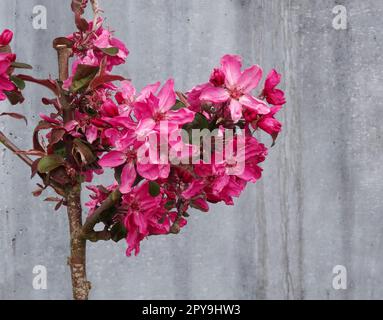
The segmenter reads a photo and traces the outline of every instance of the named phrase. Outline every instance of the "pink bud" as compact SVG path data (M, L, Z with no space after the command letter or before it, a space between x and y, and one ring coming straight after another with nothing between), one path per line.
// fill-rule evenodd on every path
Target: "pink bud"
M11 41L13 37L13 32L11 30L5 29L0 36L0 46L4 46L8 45Z

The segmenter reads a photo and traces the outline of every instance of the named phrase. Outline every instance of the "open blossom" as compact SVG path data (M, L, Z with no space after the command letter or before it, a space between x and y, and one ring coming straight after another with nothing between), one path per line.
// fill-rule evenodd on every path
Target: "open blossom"
M68 36L68 38L74 42L73 49L76 56L83 62L93 63L97 60L99 66L103 58L107 56L107 70L111 71L113 67L124 63L129 53L129 51L123 42L114 36L112 32L103 27L103 19L100 17L97 23L97 29L93 32L93 21L89 22L87 32L90 33L85 39L78 32ZM117 49L117 52L110 53L112 52L104 49Z
M269 113L269 108L265 103L252 95L251 93L258 85L262 77L262 69L256 65L249 68L242 72L242 60L239 56L231 55L226 55L221 60L221 69L215 70L211 79L212 85L204 88L199 99L202 101L216 103L227 103L230 111L231 117L234 122L238 122L242 117L243 108L248 108L262 115ZM224 82L222 80L224 75Z
M124 213L123 222L127 231L127 236L126 240L128 244L127 254L129 257L134 250L136 256L140 251L140 243L146 236L154 235L169 234L171 223L175 221L176 217L173 212L169 213L164 207L164 201L162 193L157 196L150 195L148 182L145 182L131 190L131 192L123 196L122 204L119 210ZM186 223L185 219L182 219L178 226L183 227Z
M134 113L136 117L142 124L140 127L140 132L149 132L153 130L159 131L161 122L167 121L170 128L169 130L178 128L187 123L192 122L195 116L194 112L185 108L177 110L170 110L176 104L176 95L174 91L174 79L169 79L160 90L156 96L156 92L159 88L159 84L148 89L146 93L149 96L145 100L136 102L134 105Z
M8 73L12 63L16 58L15 54L9 53L0 52L0 101L6 100L6 96L4 92L9 91L15 90L16 88L14 84L11 81ZM8 30L4 30L0 36L0 47L8 45L11 42L13 35L12 31Z

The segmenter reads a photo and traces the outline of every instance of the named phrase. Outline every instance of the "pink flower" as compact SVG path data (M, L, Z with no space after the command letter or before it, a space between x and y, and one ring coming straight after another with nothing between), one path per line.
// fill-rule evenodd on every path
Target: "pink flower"
M118 185L114 184L106 188L105 187L97 186L87 186L86 188L94 193L89 196L92 199L88 202L84 205L89 208L88 216L89 214L89 216L93 214L94 212L103 201L106 200L110 193L116 189Z
M167 121L170 129L169 130L170 132L181 127L185 124L193 121L195 116L194 112L185 108L177 110L170 110L176 104L176 95L174 89L174 79L169 79L164 85L157 95L155 95L158 89L157 85L145 88L145 92L141 92L141 98L134 105L134 113L137 119L141 121L140 132L148 132L152 130L159 131L161 122ZM146 100L143 96L147 96Z
M11 91L16 89L15 85L10 81L10 77L9 76L8 71L11 66L12 62L14 62L16 57L14 54L8 53L0 53L0 101L2 101L6 99L6 95L5 95L4 91Z
M124 220L124 224L127 231L127 236L126 240L128 244L127 254L129 257L134 250L136 256L140 251L140 242L146 237L150 235L157 235L169 233L171 221L167 215L162 205L162 194L155 197L151 196L149 192L149 182L145 182L131 190L131 192L123 196L122 205L120 211L125 214Z
M262 70L259 66L255 65L242 72L242 60L239 56L231 55L226 55L221 60L221 69L222 73L225 77L224 85L220 87L214 86L210 86L204 89L200 97L201 101L216 103L227 103L231 114L231 117L234 122L238 122L242 117L242 109L245 107L253 110L259 114L265 114L269 113L269 108L264 102L251 95L251 91L257 87L262 77ZM213 83L220 83L220 77L218 74L213 76Z
M154 181L160 178L166 179L169 175L170 169L170 164L162 164L158 162L152 163L142 163L141 161L137 161L137 149L142 146L143 142L134 141L134 137L125 147L123 151L112 151L102 157L99 163L100 166L110 168L116 168L122 166L120 189L121 193L125 194L130 192L137 177L137 173L142 177L150 181Z
M286 102L284 93L282 90L276 89L281 80L281 74L278 74L276 70L274 68L269 74L265 82L265 86L263 92L263 96L265 96L268 103L272 104L273 105L284 105Z
M255 126L257 126L266 132L271 135L274 135L282 131L282 124L277 120L274 117L277 112L279 112L282 107L283 106L274 106L273 108L272 106L270 113L266 115L261 117L261 119L257 122L256 122Z
M125 45L118 39L113 37L112 33L107 30L101 27L97 32L97 37L93 43L94 46L99 49L118 48L118 53L113 56L108 56L107 69L110 71L113 67L124 63L126 59L129 54L129 52Z
M282 124L276 119L275 118L276 113L277 113L281 110L282 106L271 106L269 114L260 116L250 111L249 110L245 112L245 118L248 123L256 130L259 128L271 135L275 135L282 131Z

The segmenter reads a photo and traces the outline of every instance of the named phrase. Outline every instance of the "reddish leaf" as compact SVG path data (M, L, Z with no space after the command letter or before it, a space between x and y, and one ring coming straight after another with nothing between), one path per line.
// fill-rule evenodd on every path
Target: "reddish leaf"
M31 193L36 197L40 196L42 193L47 187L48 186L42 186L41 184L37 184L38 188L39 189L37 189Z
M53 129L51 132L49 140L50 145L53 145L57 143L62 140L66 132L66 130L61 128L57 129Z
M25 75L19 74L21 75L17 75L17 77L25 81L33 83L39 84L49 89L56 95L58 95L59 94L55 81L54 81L50 79L37 79L31 76Z
M58 211L61 207L63 205L64 201L62 198L56 205L54 209L56 211Z
M37 174L38 170L38 164L40 160L41 159L39 159L35 160L32 164L31 169L31 179Z
M271 146L272 147L274 147L276 143L276 141L279 135L279 133L274 133L270 136L272 136L273 142Z
M39 131L48 129L56 127L54 125L45 121L41 121L35 129L34 131L33 138L33 149L43 151L41 152L45 152L45 149L41 145L39 139Z
M93 90L106 83L112 82L115 81L122 81L126 80L124 77L116 75L111 75L103 74L105 75L98 76L94 78L91 82L89 86L90 89Z
M36 190L32 192L33 196L38 197L41 195L44 190L45 189L38 188L40 189L36 189Z
M7 98L12 105L16 105L24 102L25 99L24 98L22 94L19 90L16 90L12 91L4 91L4 93L7 97Z
M85 32L89 29L89 25L86 19L82 18L80 14L78 13L76 13L75 16L75 23L77 27L80 31Z
M4 112L0 114L0 118L2 116L9 116L16 119L20 120L24 120L27 125L28 123L27 118L23 115L16 113L12 113Z
M57 98L51 99L46 98L42 98L42 103L45 105L53 105L55 109L59 112L61 112L61 108L60 106Z
M97 160L97 158L88 144L84 142L79 139L75 139L73 142L73 148L72 152L75 159L79 166L92 164L93 163Z

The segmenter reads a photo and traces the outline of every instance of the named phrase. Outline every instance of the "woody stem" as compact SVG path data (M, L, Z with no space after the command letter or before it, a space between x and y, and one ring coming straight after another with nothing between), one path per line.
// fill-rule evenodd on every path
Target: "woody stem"
M81 189L81 183L78 182L68 186L66 191L67 211L69 223L70 235L70 255L68 262L71 272L73 295L74 300L87 300L91 286L86 277L86 240L81 236L82 224ZM66 80L69 75L69 59L71 55L71 49L64 45L55 45L58 55L59 75L59 79L61 82ZM61 90L59 98L63 113L64 123L67 123L73 119L73 110L64 92ZM67 140L65 143L67 144L67 161L70 157L71 141Z

